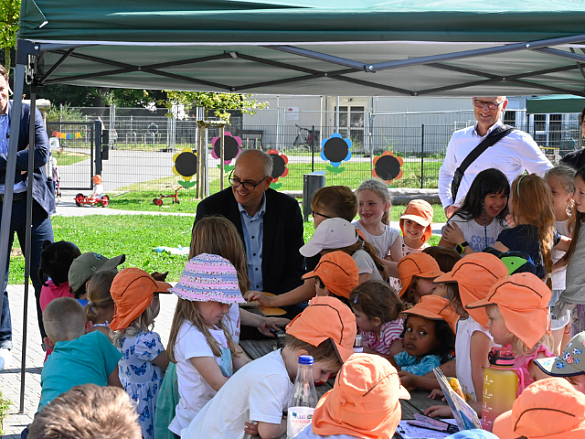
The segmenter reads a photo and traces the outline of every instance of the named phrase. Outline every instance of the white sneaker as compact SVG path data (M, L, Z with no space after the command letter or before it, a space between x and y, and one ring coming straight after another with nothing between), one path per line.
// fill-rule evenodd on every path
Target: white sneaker
M3 348L0 348L0 371L10 367L12 362L12 358L11 351L7 349Z

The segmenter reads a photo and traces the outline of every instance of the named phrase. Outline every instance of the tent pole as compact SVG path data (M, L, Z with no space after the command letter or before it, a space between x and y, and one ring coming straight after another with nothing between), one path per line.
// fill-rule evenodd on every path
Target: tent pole
M221 125L220 130L220 190L221 192L224 188L224 154L225 154L224 150L225 142L224 144L225 137L224 139L225 131L225 125Z
M26 357L28 333L27 329L28 313L30 271L31 257L31 235L33 198L32 194L34 169L34 153L36 133L35 127L36 109L36 98L37 88L33 81L31 87L29 129L29 137L28 141L29 147L28 166L27 189L26 223L25 242L25 267L23 316L21 374L20 403L19 411L24 413L25 393L26 365Z
M20 128L20 115L22 111L22 96L24 88L25 65L27 58L26 56L22 57L18 57L15 69L14 88L14 98L11 110L12 115L16 115L16 117L11 117L10 132L17 133L9 138L9 145L6 168L4 202L2 208L2 219L0 227L0 278L3 282L2 286L4 290L5 279L9 262L9 254L8 243L10 236L13 194L16 171L16 157L17 153ZM2 314L3 300L0 300L0 315ZM23 356L26 354L23 348Z

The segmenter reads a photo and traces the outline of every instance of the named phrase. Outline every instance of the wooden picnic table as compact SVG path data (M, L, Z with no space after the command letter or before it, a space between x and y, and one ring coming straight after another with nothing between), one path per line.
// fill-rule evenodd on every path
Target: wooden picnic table
M447 404L438 400L432 400L428 398L430 391L416 390L410 392L411 396L411 400L400 400L402 409L402 420L413 420L415 413L423 413L429 406ZM240 345L249 357L254 360L263 356L277 349L275 338L266 340L240 340ZM328 391L331 390L335 380L333 378L323 385L316 386L316 388L319 398ZM286 434L278 438L281 439L286 439ZM400 435L395 435L394 439L400 439Z

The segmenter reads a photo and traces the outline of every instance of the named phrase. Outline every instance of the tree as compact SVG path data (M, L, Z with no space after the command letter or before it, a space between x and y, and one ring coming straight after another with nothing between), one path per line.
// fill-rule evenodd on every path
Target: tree
M240 110L247 114L255 114L257 110L267 108L268 102L259 102L255 99L253 99L251 94L224 93L202 92L194 92L166 91L167 95L167 100L163 102L169 112L174 104L184 104L186 111L193 107L201 107L205 109L205 119L209 118L209 113L213 111L214 115L225 121L229 122L230 115L229 110Z
M11 58L10 56L11 48L15 46L16 42L16 34L19 28L18 24L21 2L21 0L0 0L0 48L4 49L5 60L4 61L6 70L10 73Z

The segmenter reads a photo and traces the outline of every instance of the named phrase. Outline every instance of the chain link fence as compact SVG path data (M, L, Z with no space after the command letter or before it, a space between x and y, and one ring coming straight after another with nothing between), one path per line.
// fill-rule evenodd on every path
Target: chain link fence
M391 181L390 186L409 188L437 188L438 175L450 137L456 131L474 123L473 111L463 112L404 114L395 113L377 114L361 113L363 117L354 119L355 125L338 123L331 125L319 124L320 120L330 120L316 113L312 119L291 121L274 114L264 119L275 119L273 124L251 123L262 119L257 116L251 118L235 114L226 129L241 150L254 148L266 151L275 150L286 157L286 174L277 180L278 190L302 192L304 174L316 171L325 171L328 185L346 185L355 189L365 179L371 178L375 159L387 150L403 159L402 178ZM182 119L166 117L166 110L122 109L81 109L87 128L98 118L109 132L109 147L108 160L103 162L104 189L108 191L143 190L158 190L173 184L180 178L173 173L176 155L186 148L197 152L197 112ZM49 135L59 136L59 171L62 186L79 187L88 185L92 173L91 136L82 131L82 125L68 125L65 121L48 123ZM550 117L544 121L537 114L528 122L523 112L515 112L513 117L503 117L505 122L531 134L552 162L556 162L568 152L577 149L581 132L576 117L567 124ZM219 135L219 128L207 130L207 154L209 187L211 193L218 191L220 186L219 160L212 156L213 142ZM351 158L347 155L332 162L322 151L322 142L336 133L351 141ZM224 177L225 183L233 162L226 164L227 173Z

